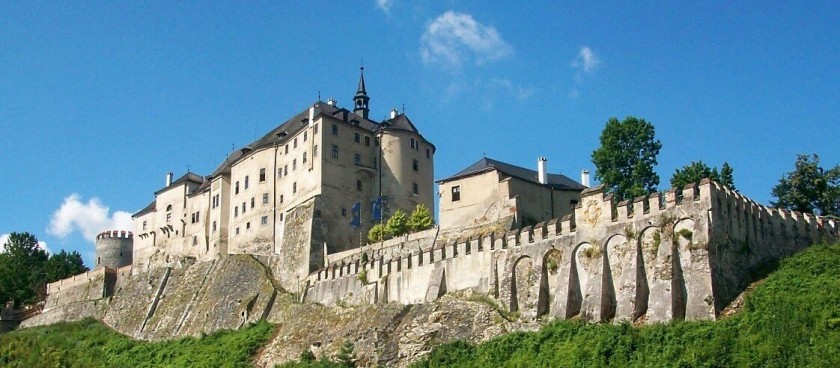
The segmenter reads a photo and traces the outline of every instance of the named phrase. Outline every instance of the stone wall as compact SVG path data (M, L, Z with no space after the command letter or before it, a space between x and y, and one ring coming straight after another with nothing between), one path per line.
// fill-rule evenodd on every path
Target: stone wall
M530 318L546 314L559 318L579 317L593 321L639 321L662 322L676 319L697 320L715 319L720 312L745 286L759 269L818 240L837 237L837 224L831 220L767 209L716 183L704 181L697 185L690 185L680 192L673 190L615 204L600 188L585 191L574 215L506 233L498 232L450 241L412 240L421 246L408 248L405 241L394 244L392 250L376 249L365 263L354 253L343 259L332 259L328 267L309 277L305 300L327 304L395 302L405 304L431 302L447 292L470 290L486 294L504 308Z

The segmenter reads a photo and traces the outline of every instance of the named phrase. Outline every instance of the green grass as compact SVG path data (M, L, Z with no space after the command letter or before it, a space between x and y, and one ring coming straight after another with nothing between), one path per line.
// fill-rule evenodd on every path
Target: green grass
M5 367L207 367L249 367L252 355L269 339L273 329L271 324L262 322L245 327L237 331L221 331L199 338L186 338L157 342L145 342L132 339L116 332L94 319L86 319L78 322L63 323L11 332L0 336L0 366Z
M415 363L414 367L720 367L840 367L840 243L832 245L817 245L783 262L779 270L770 275L747 299L743 310L735 316L716 322L679 322L641 327L606 324L596 325L578 321L556 321L536 332L508 334L479 345L459 341L436 348L422 361Z

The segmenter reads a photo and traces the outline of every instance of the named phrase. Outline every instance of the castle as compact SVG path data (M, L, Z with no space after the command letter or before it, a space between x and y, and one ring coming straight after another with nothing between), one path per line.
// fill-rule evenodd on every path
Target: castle
M96 270L48 285L46 313L87 301L106 300L120 293L120 281L149 273L148 285L159 285L138 328L142 332L168 287L171 270L199 268L203 276L192 275L203 284L214 271L217 260L238 255L251 256L267 270L280 287L299 296L299 300L323 304L427 303L453 292L477 293L488 297L505 310L530 319L545 315L560 318L580 317L592 321L716 320L725 306L738 295L760 267L799 250L818 240L838 238L837 220L764 207L710 180L616 204L600 187L588 188L588 174L584 172L581 185L562 175L548 175L541 157L537 172L486 158L439 182L440 193L433 192L434 146L422 136L408 117L393 110L388 120L379 123L369 119L369 101L362 73L352 111L339 107L334 100L316 103L231 155L208 177L188 173L174 180L170 172L152 203L134 215L134 233L106 232L97 237ZM399 209L408 213L421 203L432 209L434 194L441 196L439 227L368 245L364 237L372 224ZM276 291L269 297L254 296L247 311L256 303L270 311ZM187 302L176 327L179 332L193 310L194 302Z

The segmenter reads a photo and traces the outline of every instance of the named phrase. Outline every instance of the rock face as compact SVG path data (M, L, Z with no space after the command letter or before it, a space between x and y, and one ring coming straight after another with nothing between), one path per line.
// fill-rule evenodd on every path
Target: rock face
M345 340L353 342L357 363L362 366L406 366L426 354L435 346L457 340L464 340L477 343L513 330L535 329L539 326L535 321L518 323L506 321L488 299L460 293L447 295L432 303L409 305L401 305L393 303L371 306L327 307L314 304L297 304L284 301L279 303L269 316L269 321L277 324L276 336L262 349L255 362L257 367L269 367L291 360L297 360L302 352L309 350L317 357L323 355L335 357Z

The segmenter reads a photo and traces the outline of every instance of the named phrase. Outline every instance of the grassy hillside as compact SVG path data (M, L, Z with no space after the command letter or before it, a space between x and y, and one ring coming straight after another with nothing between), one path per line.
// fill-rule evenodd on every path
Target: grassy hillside
M816 246L789 259L748 297L741 313L719 322L682 322L636 328L629 325L595 325L572 321L557 321L534 333L512 333L475 346L460 341L436 348L414 367L480 367L495 366L518 367L840 367L840 244Z
M815 246L786 261L747 297L743 310L739 314L718 322L687 322L641 327L607 324L595 325L577 321L556 321L533 333L512 333L476 346L462 342L447 344L432 351L417 367L710 367L840 367L840 244ZM130 339L93 320L22 330L0 336L0 367L227 367L248 366L255 351L265 343L272 332L271 324L263 322L240 330L215 333L199 339L189 338L163 342L143 342ZM321 361L289 364L285 367L325 367L342 365Z
M245 367L250 366L251 355L270 338L272 326L264 322L235 331L222 331L199 338L189 338L160 342L137 341L113 331L103 324L93 319L87 319L79 322L65 323L11 332L0 336L0 366L5 367L160 367Z

